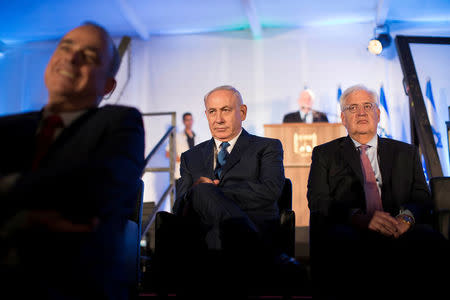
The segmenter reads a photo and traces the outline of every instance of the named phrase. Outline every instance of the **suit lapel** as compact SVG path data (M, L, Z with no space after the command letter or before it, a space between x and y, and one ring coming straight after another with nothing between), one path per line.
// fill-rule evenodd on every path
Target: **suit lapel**
M202 150L202 158L200 159L204 159L204 164L205 168L209 173L209 178L213 178L215 177L213 168L215 143L213 137L206 145Z
M347 136L344 140L341 146L342 153L345 159L357 176L362 185L363 187L364 185L364 180L361 167L361 164L358 151L355 146L353 142L349 136Z
M299 122L306 122L304 121L306 120L302 119L300 111L297 112Z
M249 143L249 138L250 138L249 134L244 130L246 129L242 129L242 132L233 148L227 161L222 172L223 172L222 178L223 178L227 175L226 174L235 164L239 162L241 158L243 153L246 149Z
M51 145L47 153L43 159L43 163L45 161L59 148L71 137L75 134L76 134L80 126L98 111L98 108L94 108L89 110L77 119L72 122L68 127L64 129L61 133Z
M380 169L382 181L383 182L382 187L382 199L385 194L384 192L383 194L383 190L388 186L387 183L390 182L391 172L392 172L393 158L394 151L389 151L389 145L386 141L385 139L378 137L378 162Z
M318 113L316 111L312 110L313 122L317 122L318 120Z
M19 146L23 149L17 150L15 154L20 154L20 160L17 164L20 168L25 170L30 168L33 159L35 154L36 148L36 135L42 115L42 110L38 112L33 112L28 114L15 125L15 134L20 140L11 144L15 145L16 144L22 146ZM11 159L11 157L8 158Z

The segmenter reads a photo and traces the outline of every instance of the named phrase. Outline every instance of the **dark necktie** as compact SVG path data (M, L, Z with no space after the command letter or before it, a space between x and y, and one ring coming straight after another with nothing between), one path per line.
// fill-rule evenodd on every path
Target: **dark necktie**
M225 164L229 155L228 151L226 149L231 145L227 142L223 142L220 147L221 149L218 154L217 156L216 167L214 172L217 179L221 179L221 178L223 167Z
M372 215L376 211L383 211L382 203L379 190L377 184L374 171L367 155L366 152L369 147L368 145L359 145L360 151L360 156L364 179L364 187L366 202L366 208L367 214Z
M43 123L40 131L37 135L36 144L36 150L34 159L32 165L32 170L36 170L38 167L42 159L47 153L53 141L56 129L64 126L62 119L59 115L51 115L43 120Z

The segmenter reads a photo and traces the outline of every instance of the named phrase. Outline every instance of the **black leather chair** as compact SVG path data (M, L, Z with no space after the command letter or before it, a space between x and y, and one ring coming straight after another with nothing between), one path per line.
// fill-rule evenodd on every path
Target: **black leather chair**
M280 213L280 230L278 235L279 239L278 243L282 252L291 257L295 257L295 213L292 209L292 183L290 179L286 177L281 197L278 200L278 205Z
M178 290L183 289L183 278L190 276L194 276L195 270L188 270L191 265L185 263L183 259L194 260L198 259L202 256L212 254L207 251L201 232L201 224L187 220L165 211L161 211L156 214L155 223L155 247L153 263L153 271L154 273L151 277L158 293L167 294L174 291L174 285ZM280 213L280 225L276 236L274 248L278 249L282 254L277 266L266 272L271 272L270 277L275 279L267 278L267 284L271 283L278 286L278 282L274 283L274 281L284 281L285 276L279 275L288 269L287 273L297 272L299 264L294 260L295 250L295 213L292 209L292 184L290 179L286 178L282 193L278 201L278 205ZM296 282L297 287L302 283ZM295 265L294 270L291 265ZM303 268L300 272L304 272Z
M276 240L278 247L282 252L291 257L294 257L295 253L295 213L292 209L292 183L290 179L286 177L282 193L278 200L278 204L280 215L280 225ZM155 227L155 253L160 249L157 248L162 248L166 249L172 243L166 239L172 239L179 235L174 233L175 230L179 230L181 225L179 218L173 214L163 211L161 211L156 214Z
M125 226L125 244L127 273L126 276L130 290L130 296L137 296L138 286L141 279L140 256L140 247L142 224L142 214L143 200L144 182L139 179L139 187L136 199L136 207L134 213L129 218Z
M436 230L440 231L445 238L449 239L450 223L450 177L434 177L430 179L430 186L432 197L433 204L434 208L433 214L434 220L434 226Z

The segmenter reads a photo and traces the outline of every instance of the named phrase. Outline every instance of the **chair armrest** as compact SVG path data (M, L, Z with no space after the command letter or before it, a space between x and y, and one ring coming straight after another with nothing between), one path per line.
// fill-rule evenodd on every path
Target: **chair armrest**
M280 211L280 228L279 239L281 250L289 256L294 257L295 255L295 212L289 209L285 209Z

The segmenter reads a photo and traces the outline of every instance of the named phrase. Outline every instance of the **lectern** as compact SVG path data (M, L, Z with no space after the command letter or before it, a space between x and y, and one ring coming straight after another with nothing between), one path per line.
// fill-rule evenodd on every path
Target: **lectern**
M264 125L265 136L278 139L282 142L284 153L284 158L285 176L291 179L293 187L293 200L292 205L296 215L296 226L299 227L309 226L309 210L306 196L308 179L311 162L312 151L314 147L340 137L348 135L343 124L337 123L314 123L310 124L300 123L285 123L283 124L270 124Z

